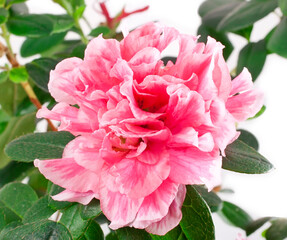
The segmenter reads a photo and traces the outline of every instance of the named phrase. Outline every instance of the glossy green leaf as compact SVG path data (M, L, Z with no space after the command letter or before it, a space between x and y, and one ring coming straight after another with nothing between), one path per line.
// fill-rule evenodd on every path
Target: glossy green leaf
M11 116L15 115L17 111L17 107L23 100L27 95L26 94L22 87L18 84L12 83L11 81L7 81L1 84L0 85L0 101L1 109Z
M210 28L202 24L198 29L197 34L202 36L199 39L200 42L202 42L206 43L207 41L207 37L210 36L214 38L218 41L222 43L225 47L223 50L223 55L226 61L228 59L232 52L234 48L228 37L225 33L221 33L217 32L212 28Z
M109 27L105 26L99 26L95 28L88 34L93 37L97 37L101 34L103 34L103 36L109 34L111 30L110 29Z
M232 2L241 2L244 0L228 0L230 1L222 0L205 0L200 6L198 10L198 14L202 17L203 17L208 13L213 10L217 8Z
M27 38L22 45L20 51L22 57L27 57L40 53L44 52L50 49L56 45L62 42L66 35L66 32L61 32L63 33L57 33L52 35L40 37L41 38Z
M115 231L111 231L105 238L107 240L119 240L117 236Z
M254 117L248 118L248 120L251 120L257 118L262 115L265 111L266 110L266 106L264 104L262 107Z
M48 196L44 196L34 203L26 212L23 218L23 223L29 223L36 222L47 219L56 211L54 210L52 210L48 205Z
M97 224L94 220L90 220L87 225L86 227L80 236L77 240L104 240L104 234L99 224Z
M86 7L85 5L80 5L82 6L77 6L74 11L73 15L74 19L78 20L79 19L82 17Z
M88 221L82 219L80 213L81 213L80 206L79 204L76 204L70 207L69 207L62 211L63 214L60 220L60 222L68 228L74 238L76 239L80 237L86 228L88 224Z
M5 23L8 19L9 15L9 12L4 8L0 8L0 24L1 24Z
M7 155L14 160L18 161L29 162L34 161L34 159L50 159L61 158L64 149L67 143L74 139L74 136L68 132L60 131L61 132L56 132L36 133L23 136L9 143L5 150Z
M232 144L228 145L225 151L226 156L224 157L223 158L222 168L228 170L243 173L254 174L258 174L265 173L272 169L273 167L271 163L254 149L243 142L239 140L235 140Z
M9 72L7 71L2 71L0 74L0 84L5 82L5 80L6 82L9 76Z
M234 204L230 203L231 202L224 201L223 204L223 206L220 212L220 216L229 223L244 230L245 230L248 225L249 224L253 221L249 214L244 211L244 210Z
M29 15L18 15L10 17L7 23L8 30L13 34L20 36L33 37L37 37L48 36L53 30L53 23L50 19L50 18L44 15L38 14L33 14Z
M281 56L287 58L287 46L286 42L287 36L287 17L283 17L271 36L267 44L267 48L268 50Z
M286 17L287 15L287 1L285 0L279 0L279 6L282 12Z
M237 8L241 3L240 1L225 1L225 3L220 5L218 5L213 9L205 14L202 18L202 23L207 26L211 28L216 29L218 25L232 10Z
M0 233L5 226L14 221L19 221L21 220L19 216L14 213L13 211L6 207L4 203L0 201Z
M170 60L174 65L176 62L177 58L175 57L170 56L166 56L166 57L161 58L161 61L163 61L164 65L168 65L167 64Z
M80 213L82 218L85 220L92 219L100 215L102 211L101 210L100 204L99 200L95 199L94 199L87 205L82 205L80 209Z
M52 34L59 33L65 32L71 29L74 25L74 19L70 16L66 14L64 15L57 15L48 14L44 15L47 16L53 23L53 29Z
M271 227L267 229L266 234L266 240L283 240L287 238L287 219L280 218L273 221Z
M48 92L48 86L50 71L53 70L58 62L58 61L55 60L50 58L40 58L35 60L25 65L26 68L29 75L33 81L38 87L44 91Z
M211 211L211 212L215 212L219 211L222 207L222 201L217 195L217 194L211 191L209 193L208 191L205 187L197 185L193 185L193 186L196 190L201 196L205 201L209 207Z
M62 6L68 13L70 15L77 19L78 18L80 18L82 13L83 13L83 8L85 5L85 4L84 0L52 0Z
M155 235L151 234L152 239L155 240L187 240L187 239L182 230L180 226L178 226L176 227L163 236Z
M253 233L258 229L264 225L264 224L272 219L272 217L264 217L259 219L258 219L249 223L245 228L245 229L247 236L251 235Z
M27 174L26 172L30 169L34 167L35 166L31 163L23 163L11 161L5 168L1 169L0 170L0 177L1 175L0 182L0 188L4 186L6 184L13 181L18 180L22 180L25 176L26 178Z
M184 233L188 239L206 239L211 240L215 239L214 225L212 219L211 213L208 206L201 196L193 186L187 186L187 191L185 200L182 207L182 213L183 215L181 220L180 225Z
M30 171L29 176L28 185L30 185L36 192L38 196L43 196L46 194L47 190L48 182L49 182L44 176L44 175L39 172L38 168L34 168L33 171Z
M14 182L15 183L10 183L4 186L0 191L0 201L8 208L16 214L22 219L25 213L38 199L37 195L33 189L29 186L25 184Z
M50 196L53 196L63 191L64 191L64 189L57 185L52 183L53 182L49 182L48 185L47 192L49 196L48 202L48 204L51 208L55 210L64 209L69 207L75 204L75 203L64 201L59 201L53 200Z
M14 228L11 228L3 234L0 235L0 240L20 240L18 239L25 240L52 240L50 239L72 240L72 237L67 229L62 224L47 220L46 220L44 221L43 221L32 223L21 225Z
M138 229L127 227L123 227L125 228L121 228L117 230L116 231L116 235L117 233L118 240L128 240L126 239L133 240L152 240L151 236L144 230L142 229Z
M252 80L255 81L261 72L264 66L267 54L266 43L264 39L260 41L255 43L248 43L245 47L241 49L238 60L236 74L240 74L244 67L245 67L249 70L252 76Z
M85 50L87 46L86 44L80 44L76 46L72 51L71 55L75 57L81 58L82 59L84 58Z
M253 29L253 25L250 26L246 28L242 29L241 29L237 31L233 31L233 33L239 35L243 37L249 42L250 40L251 34Z
M36 114L33 113L18 117L12 117L4 131L0 136L0 168L6 166L10 159L8 157L4 152L4 149L7 144L17 137L27 133L32 132L35 130L35 115Z
M240 131L240 134L238 138L240 140L247 144L249 146L253 148L257 151L258 151L259 147L259 143L255 136L250 132L246 130L240 129L237 130Z
M21 66L22 67L12 68L9 72L9 77L11 81L15 83L19 83L28 81L29 76L27 72L25 67Z
M277 0L253 0L251 1L245 1L233 9L229 9L231 10L220 22L216 28L220 31L236 31L245 28L254 24L255 22L264 17L271 12L276 8L278 4Z

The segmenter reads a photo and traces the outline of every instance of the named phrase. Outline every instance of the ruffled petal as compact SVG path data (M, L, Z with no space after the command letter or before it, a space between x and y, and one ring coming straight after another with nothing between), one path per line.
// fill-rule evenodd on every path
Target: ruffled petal
M57 201L62 201L77 202L82 204L85 205L89 204L90 201L94 198L98 198L98 195L92 192L85 192L87 193L79 192L74 192L69 190L65 190L60 193L56 195L52 196L52 200L53 199Z
M153 234L160 235L164 235L172 229L178 225L182 217L182 213L181 210L185 197L186 193L186 189L184 185L180 185L176 196L169 208L168 214L159 221L151 224L146 228L146 231Z

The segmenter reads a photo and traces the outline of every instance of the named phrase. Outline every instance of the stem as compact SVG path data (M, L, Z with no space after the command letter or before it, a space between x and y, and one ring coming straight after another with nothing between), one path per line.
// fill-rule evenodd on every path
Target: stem
M8 60L12 66L12 68L15 68L20 66L20 65L16 58L14 52L13 54L12 48L10 42L10 38L9 34L5 25L3 24L1 27L3 35L4 40L5 39L7 46L8 47L3 46L5 49L5 53ZM42 108L42 106L40 102L34 92L31 86L28 81L24 81L26 82L21 82L21 85L25 91L29 98L32 103L36 106L38 110ZM52 131L57 131L57 130L53 124L49 119L46 119ZM3 45L1 42L0 44Z
M75 25L79 32L79 34L83 43L86 44L90 43L89 42L88 38L85 36L83 32L78 19L75 19Z
M85 16L82 17L86 24L89 28L91 31L93 29L91 25Z

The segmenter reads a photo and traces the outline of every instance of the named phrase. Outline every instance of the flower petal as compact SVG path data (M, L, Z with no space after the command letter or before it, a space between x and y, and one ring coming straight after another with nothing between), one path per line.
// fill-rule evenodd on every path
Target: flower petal
M65 201L74 202L78 202L84 205L86 205L94 198L98 198L98 195L92 192L88 192L84 193L80 192L74 192L69 190L65 190L60 193L56 195L52 196L52 200L53 199L57 201Z

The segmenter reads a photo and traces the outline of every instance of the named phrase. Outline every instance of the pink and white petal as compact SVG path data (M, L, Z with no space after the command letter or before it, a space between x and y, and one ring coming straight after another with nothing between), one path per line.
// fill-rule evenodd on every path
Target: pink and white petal
M168 214L163 217L160 221L150 224L146 229L147 232L158 235L164 235L178 225L181 220L182 216L182 214L181 210L185 197L186 193L186 189L184 185L180 185L176 196L174 200L171 204L169 208Z
M213 187L218 184L218 175L221 170L221 157L218 150L215 149L211 152L205 152L201 151L197 148L188 147L190 148L177 148L169 150L170 156L170 163L171 169L169 177L174 182L187 185L188 184L206 184L211 189L213 180L214 178L216 183Z
M84 205L87 205L93 198L97 198L99 197L98 194L97 194L93 192L85 192L87 193L79 192L74 192L69 190L65 190L60 193L56 195L52 196L52 200L53 199L57 201L65 201L74 202L78 202Z
M237 95L231 97L227 100L226 105L227 110L231 113L234 118L239 122L246 120L248 118L252 117L262 108L264 100L264 96L263 93L256 90L249 90L251 91L244 92Z
M141 229L145 228L154 222L157 222L167 215L171 204L174 200L177 194L179 185L167 179L152 193L149 196L145 197L143 202L134 221L130 226Z
M55 70L50 71L50 80L48 84L48 87L49 91L54 98L57 102L64 102L70 104L75 104L76 102L75 98L76 96L76 90L75 84L76 80L80 73L79 68L83 61L79 58L78 58L72 57L74 58L69 58L64 60L57 64Z
M163 157L157 164L151 165L141 162L137 159L126 158L116 163L110 168L106 178L104 181L109 183L109 186L113 184L115 188L119 190L122 194L126 194L130 198L139 198L147 196L157 189L168 176L170 171L169 160L167 157Z
M54 183L62 187L72 191L79 192L86 192L91 191L98 194L99 176L93 172L86 169L78 165L73 158L65 158L61 159L45 160L41 160L35 159L34 164L45 177Z
M232 88L230 93L230 97L231 96L238 93L252 89L253 86L252 77L250 73L247 68L244 68L240 74L235 78L232 81Z
M117 59L117 61L111 69L110 72L110 77L120 79L118 80L124 81L129 80L133 80L133 76L134 74L128 63L125 60L121 59Z
M109 190L105 187L106 183L103 183L100 192L100 198L101 208L104 214L111 222L109 226L113 230L117 229L121 227L127 226L134 220L141 205L143 201L143 198L138 198L132 199L125 195L118 192L113 192Z

